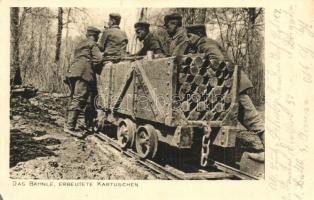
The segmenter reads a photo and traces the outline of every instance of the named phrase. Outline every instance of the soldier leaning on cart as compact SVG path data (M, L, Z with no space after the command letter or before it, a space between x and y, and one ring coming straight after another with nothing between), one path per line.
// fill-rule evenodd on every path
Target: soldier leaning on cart
M85 114L85 128L88 129L92 128L94 118L96 114L93 102L94 98L97 94L96 83L95 70L98 66L103 65L103 61L105 60L114 62L121 59L126 53L126 48L128 41L127 37L124 31L121 31L119 27L121 16L117 13L111 13L109 16L109 23L108 21L109 28L104 31L97 45L97 40L98 42L100 30L94 27L88 27L87 30L86 38L79 42L74 53L74 61L71 66L66 77L66 82L69 86L71 91L71 98L68 105L66 121L64 129L67 133L80 138L84 137L84 132L76 130L79 113L84 112Z
M71 97L70 101L68 105L66 122L65 124L64 131L70 134L80 138L84 136L84 133L76 129L77 121L80 113L84 111L85 113L85 124L86 128L91 127L93 119L96 113L95 112L92 99L95 95L96 90L95 83L95 79L94 67L101 64L103 59L100 51L96 42L99 36L100 30L91 26L87 28L86 38L79 42L75 49L74 56L74 61L70 67L67 75L66 80L71 90Z
M238 118L240 123L246 128L251 131L257 132L257 134L260 138L263 145L264 145L264 121L256 109L250 98L246 92L253 87L253 85L246 74L241 70L241 76L239 88L239 113ZM206 28L204 24L188 26L187 29L190 40L190 49L191 53L204 53L211 59L216 59L220 61L227 61L231 62L231 59L227 55L223 48L215 40L208 38L206 32ZM260 153L252 153L248 154L250 158L259 161L264 162L264 152Z
M142 56L146 55L149 50L155 54L162 55L166 53L162 50L162 48L160 42L159 42L157 37L154 34L154 32L150 32L149 28L150 26L150 24L146 22L138 22L134 25L136 36L139 40L143 42L143 48L139 50L135 55Z
M175 13L171 13L173 14L166 15L164 18L164 27L160 28L156 31L156 34L161 42L163 50L168 56L174 56L183 55L186 53L189 46L189 38L188 38L186 30L182 27L182 18L179 14Z

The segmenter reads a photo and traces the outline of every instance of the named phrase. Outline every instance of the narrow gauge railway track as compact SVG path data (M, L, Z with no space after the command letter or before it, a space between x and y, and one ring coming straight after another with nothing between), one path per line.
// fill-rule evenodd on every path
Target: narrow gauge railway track
M97 133L92 136L99 140L104 141L117 150L121 152L128 157L133 158L139 163L143 166L152 171L170 180L232 180L236 179L251 180L257 180L258 178L243 172L239 170L216 161L211 166L218 171L199 169L195 172L191 173L187 173L168 165L163 166L151 160L147 159L141 159L137 153L130 149L124 150L120 147L119 143L115 140L102 133Z

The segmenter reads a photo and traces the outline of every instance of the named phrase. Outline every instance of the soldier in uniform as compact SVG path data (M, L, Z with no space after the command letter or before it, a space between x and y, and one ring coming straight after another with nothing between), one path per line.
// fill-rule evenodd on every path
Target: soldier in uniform
M257 132L257 134L260 138L264 146L264 121L256 109L250 97L248 96L247 91L253 87L253 85L246 74L241 70L241 77L239 87L239 115L238 117L241 124L249 130L252 131ZM227 61L231 62L231 59L227 55L223 48L214 40L207 37L205 25L201 24L202 25L193 25L187 27L188 35L190 39L190 47L189 51L192 53L205 53L211 59L216 59L219 61ZM264 152L260 153L250 153L249 156L251 159L259 161L264 163Z
M95 90L95 78L94 67L102 63L102 55L96 42L97 42L99 36L100 30L94 27L90 26L87 29L86 38L80 41L75 49L74 56L74 61L70 67L66 79L70 87L71 91L71 99L68 105L68 111L65 126L65 132L80 138L84 136L83 133L75 130L79 114L85 110L85 122L87 126L90 126L91 118L95 117L92 110L93 106L92 105L87 105L87 103L91 104L94 94Z
M143 41L143 47L140 51L136 53L136 55L141 56L143 56L147 54L147 51L151 51L155 54L164 54L164 52L163 52L159 42L155 35L149 31L150 24L146 22L138 22L134 24L136 35L139 40L139 41Z
M158 42L161 47L163 54L167 56L172 56L183 55L185 54L187 50L189 45L189 41L186 30L182 27L182 18L179 14L175 13L171 13L173 14L166 15L164 18L164 26L159 28L153 32L153 34L157 39Z
M166 15L164 18L165 27L168 34L170 38L169 50L168 51L170 55L171 56L184 55L187 51L189 44L189 40L187 35L187 31L182 27L182 16L176 13L171 13L173 14Z
M102 52L103 52L104 58L105 59L109 60L112 59L110 58L115 59L123 57L126 53L126 49L128 41L126 33L124 31L120 30L119 23L120 25L121 18L120 14L116 13L113 13L109 14L109 20L108 24L109 28L105 30L104 31L99 41L99 47Z
M171 57L170 48L171 39L165 27L163 25L162 27L158 27L156 30L152 31L153 36L154 35L158 42L163 54L169 57L170 55Z

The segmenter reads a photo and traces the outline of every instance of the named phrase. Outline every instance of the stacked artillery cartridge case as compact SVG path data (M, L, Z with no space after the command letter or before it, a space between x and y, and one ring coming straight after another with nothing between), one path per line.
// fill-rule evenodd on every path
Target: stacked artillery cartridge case
M231 104L232 98L231 91L233 80L233 64L226 62L219 62L218 60L200 57L201 56L191 57L187 56L182 59L178 67L178 82L177 93L179 98L177 104L187 120L222 120L226 115Z

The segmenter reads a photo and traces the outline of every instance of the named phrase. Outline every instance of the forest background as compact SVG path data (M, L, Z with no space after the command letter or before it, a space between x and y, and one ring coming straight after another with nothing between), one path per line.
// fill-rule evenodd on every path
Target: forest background
M249 92L255 105L263 105L265 100L264 39L264 8L134 8L128 9L114 8L110 9L92 8L64 7L55 8L41 7L15 7L10 10L11 18L11 41L10 56L11 71L10 75L11 85L32 85L42 91L54 93L67 93L68 89L63 80L70 64L73 60L73 55L74 49L78 41L85 36L86 26L92 25L102 29L107 25L109 12L119 12L122 17L120 26L127 34L129 40L128 47L128 52L135 53L141 46L140 42L136 40L134 29L134 23L140 20L148 21L153 29L163 25L163 17L170 12L179 12L183 17L183 26L202 23L206 25L207 36L218 41L227 51L230 57L247 73L253 84L254 88Z

